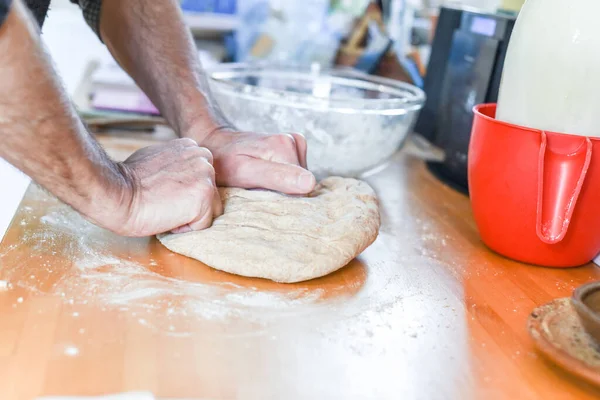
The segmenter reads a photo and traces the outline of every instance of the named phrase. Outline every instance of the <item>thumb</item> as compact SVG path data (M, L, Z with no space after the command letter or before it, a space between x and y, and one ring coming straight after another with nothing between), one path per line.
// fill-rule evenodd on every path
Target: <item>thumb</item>
M240 172L240 180L245 188L262 188L277 191L288 194L306 194L312 191L316 184L316 180L313 174L309 171L297 165L280 163L254 158L249 158Z

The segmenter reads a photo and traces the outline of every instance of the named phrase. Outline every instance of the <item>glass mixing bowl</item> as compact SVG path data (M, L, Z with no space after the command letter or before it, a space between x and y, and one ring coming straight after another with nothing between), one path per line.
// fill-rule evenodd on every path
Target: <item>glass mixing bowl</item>
M239 64L222 64L209 71L211 91L226 117L240 130L271 133L296 132L304 134L308 144L308 168L320 179L330 175L356 177L383 164L401 147L414 125L417 116L425 101L425 93L417 87L398 81L377 77L346 69L323 70L318 68L304 68Z

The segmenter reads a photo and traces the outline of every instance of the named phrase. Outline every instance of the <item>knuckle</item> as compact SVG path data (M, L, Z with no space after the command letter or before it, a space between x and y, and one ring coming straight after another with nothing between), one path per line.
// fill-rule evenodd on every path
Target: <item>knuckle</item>
M214 158L212 152L207 148L203 147L199 147L200 151L200 154L212 164Z
M210 227L212 222L212 215L208 212L201 211L201 218L197 221L192 224L190 224L190 227L194 230L202 230Z
M214 167L210 164L206 164L205 171L206 180L210 183L210 185L214 188L216 187L215 182L216 177L216 173Z
M198 190L202 198L207 198L211 200L211 202L214 195L215 188L211 180L205 179L200 179L199 181L198 179L199 185Z
M204 175L208 175L208 177L214 177L215 173L215 171L214 167L210 161L205 158L202 157L197 160L198 164L198 170L200 174Z
M282 148L288 149L295 148L295 141L292 135L286 134L277 134L279 135L275 135L271 136L273 142L277 145Z
M296 143L301 142L306 142L306 138L305 137L302 133L296 132L291 133L289 134L292 135Z
M198 147L198 143L193 139L189 138L178 138L180 139L175 139L175 141L178 144L189 147Z
M190 155L190 157L195 159L202 160L211 164L213 163L213 156L211 151L205 148L201 147L189 147L184 150Z
M188 162L192 164L194 167L200 170L204 170L208 167L212 167L212 164L209 159L207 159L204 155L204 154L195 153L194 155L188 158Z

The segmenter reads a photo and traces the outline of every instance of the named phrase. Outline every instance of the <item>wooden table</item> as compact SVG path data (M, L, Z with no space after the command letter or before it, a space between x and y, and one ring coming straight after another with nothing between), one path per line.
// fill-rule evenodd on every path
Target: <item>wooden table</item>
M169 252L154 239L123 239L94 227L41 190L31 187L0 249L0 278L12 283L13 288L0 293L0 399L31 399L39 395L98 395L139 389L150 390L157 396L204 399L403 399L598 398L600 392L561 372L536 353L526 330L526 319L533 308L555 298L569 296L576 286L600 278L599 270L592 266L570 270L542 269L511 262L487 250L479 240L467 198L444 186L431 176L420 159L405 151L386 169L368 179L380 196L383 225L378 240L358 259L340 271L322 279L290 285L239 277L216 271L200 263ZM112 137L102 141L116 157L123 158L143 142Z

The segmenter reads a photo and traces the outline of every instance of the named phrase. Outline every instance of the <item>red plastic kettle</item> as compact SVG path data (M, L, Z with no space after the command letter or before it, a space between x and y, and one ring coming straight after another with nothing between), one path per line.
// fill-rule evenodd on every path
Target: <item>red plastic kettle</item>
M505 256L523 262L548 267L574 267L588 263L600 253L600 139L542 131L509 124L495 119L496 104L485 104L474 107L475 115L469 151L469 189L475 220L484 243L493 250Z

